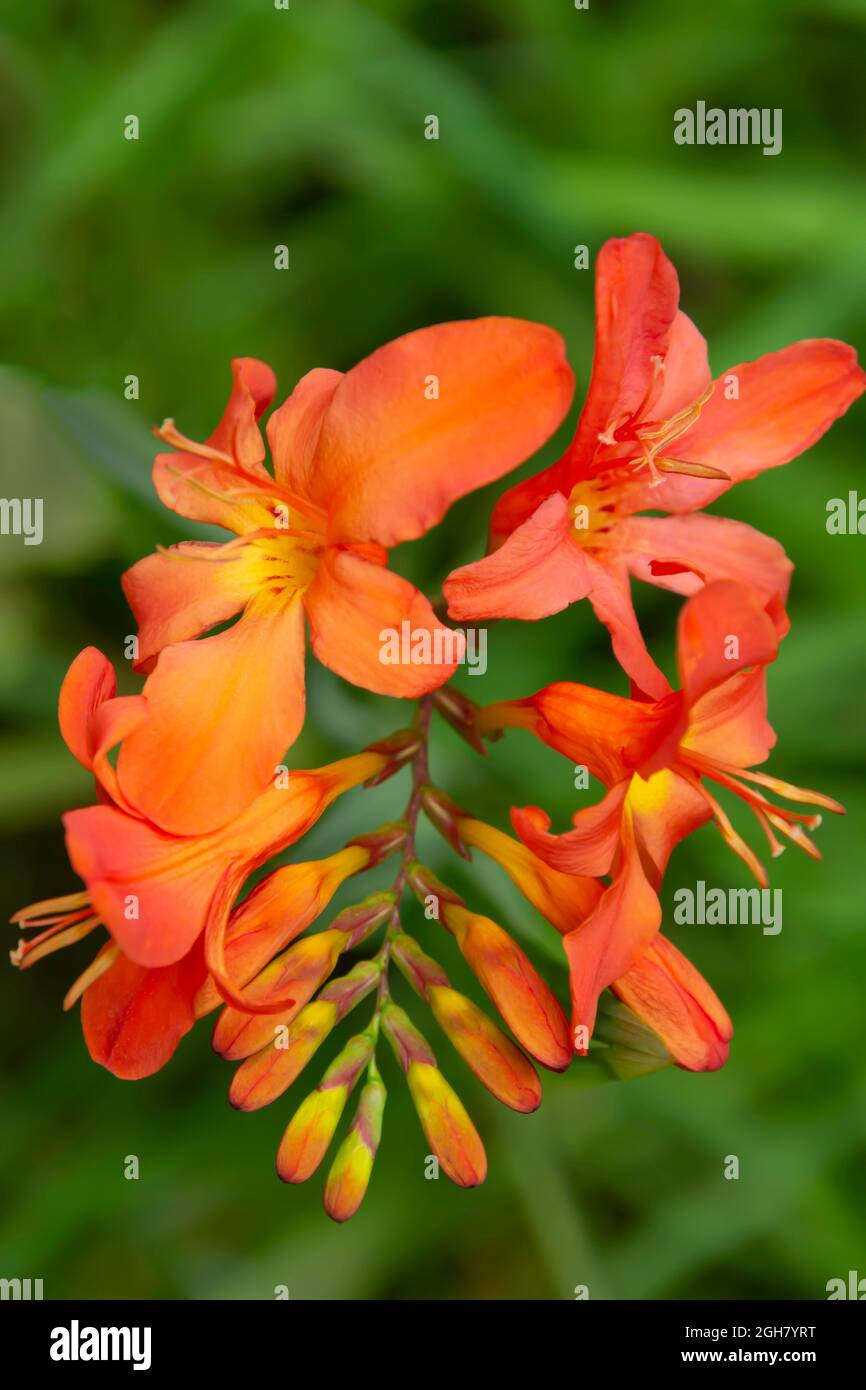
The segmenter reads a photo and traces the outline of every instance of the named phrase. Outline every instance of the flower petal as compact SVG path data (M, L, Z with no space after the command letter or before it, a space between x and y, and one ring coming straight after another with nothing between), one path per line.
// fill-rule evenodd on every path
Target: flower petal
M182 1037L189 1031L195 1021L193 998L206 973L200 941L183 958L173 965L147 969L121 954L113 965L86 988L82 1002L82 1024L86 1043L92 1059L122 1079L137 1079L154 1074L170 1059ZM101 954L113 948L109 942Z
M304 638L302 605L297 592L257 595L234 626L218 635L167 647L145 686L149 719L124 742L118 764L119 784L129 800L160 827L175 834L197 834L217 828L238 815L273 779L277 763L299 733L304 717Z
M629 970L652 942L661 921L661 908L656 892L646 879L636 841L630 808L626 802L622 818L622 855L611 885L584 923L562 938L569 965L573 1030L583 1026L590 1036L594 1027L598 1001L601 992ZM576 1051L585 1053L586 1047L576 1046Z
M683 748L737 767L748 768L765 761L776 742L776 734L767 719L766 669L761 666L737 673L722 684L708 691L695 704L690 711L688 728L681 741Z
M378 694L414 698L443 684L455 672L462 641L461 636L439 623L428 600L407 580L346 550L328 549L304 598L315 657L341 677Z
M675 457L724 469L734 482L750 478L767 469L780 466L810 448L866 389L866 375L858 365L855 351L844 343L830 339L804 340L750 362L732 367L716 382L714 392L695 424L676 441L671 451ZM725 385L733 375L738 380L738 398L729 400ZM718 496L725 486L715 485L710 497Z
M154 659L163 648L196 637L237 614L254 595L262 581L262 567L259 553L246 544L235 548L208 542L184 542L143 558L123 574L122 583L126 598L139 625L137 670L151 670Z
M587 594L591 582L584 556L570 529L567 498L554 491L531 516L511 534L501 547L482 559L453 571L442 585L451 616L458 620L470 618L511 618L534 620L559 612Z
M133 962L146 967L171 965L185 955L201 931L225 867L212 845L209 853L190 853L189 842L164 834L142 820L136 819L116 808L102 805L71 811L64 816L67 848L72 866L85 882L94 908L124 952Z
M616 539L632 575L649 583L682 594L693 594L703 583L721 579L733 579L751 585L766 601L776 595L786 602L793 566L779 542L744 523L723 517L699 513L685 516L655 517L633 517L619 522ZM653 564L658 561L673 562L686 568L668 571Z
M718 1070L727 1059L734 1026L711 987L690 962L659 932L651 945L626 974L612 984L613 991L638 1017L658 1034L679 1066L694 1071Z
M574 829L559 835L549 833L550 817L537 807L512 808L511 820L520 840L541 860L552 869L567 875L601 875L609 873L620 843L621 823L624 800L629 789L629 779L623 779L612 787L600 802L577 812L573 818ZM555 923L562 932L570 929Z
M208 441L210 446L229 455L248 471L254 472L265 457L264 445L256 422L273 398L276 390L276 378L271 368L261 360L249 357L232 359L233 386L229 400L220 422ZM262 468L262 476L268 477Z
M315 457L324 419L343 374L337 371L322 368L310 371L300 380L287 400L271 416L266 427L277 481L306 498L312 498L315 488Z
M638 413L648 396L657 372L653 359L664 359L677 313L679 286L676 271L655 238L642 232L628 237L607 240L596 260L596 339L591 383L569 456L574 473L588 473L598 446L599 436L618 421Z
M684 604L678 620L677 653L682 686L688 706L693 706L698 699L739 671L754 665L765 665L776 658L779 639L777 627L756 590L730 580L719 580L701 589Z
M588 554L586 561L591 583L589 600L597 617L609 631L615 656L623 669L646 695L658 701L671 691L667 680L650 655L640 630L631 597L629 576L625 564L613 556L602 551L601 558Z
M96 648L91 646L82 650L72 662L64 678L59 695L58 716L61 733L67 746L79 763L88 770L93 770L94 745L93 722L96 711L106 702L114 697L116 689L116 674L110 661Z
M337 387L322 428L314 469L315 499L330 510L330 536L337 541L378 541L386 547L421 536L435 525L458 498L501 477L533 454L560 424L570 404L574 381L558 334L544 326L506 317L438 325L410 333L378 350L346 374Z

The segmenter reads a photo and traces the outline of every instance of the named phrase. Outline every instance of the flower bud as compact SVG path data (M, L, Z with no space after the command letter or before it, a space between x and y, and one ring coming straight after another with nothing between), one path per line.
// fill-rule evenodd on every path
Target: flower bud
M373 1043L370 1034L359 1034L352 1038L326 1071L319 1085L302 1103L286 1129L277 1154L277 1173L287 1183L303 1183L316 1171L328 1148L350 1093L373 1051Z
M234 1061L248 1057L267 1045L274 1038L276 1029L292 1022L326 979L330 976L345 945L345 937L340 931L331 929L303 938L275 959L252 981L246 992L251 1002L267 1002L270 998L281 999L288 995L296 1001L291 1007L277 1014L250 1013L232 1006L224 1007L214 1028L212 1043L214 1050L226 1060Z
M454 935L464 958L518 1041L536 1060L552 1070L565 1070L572 1058L572 1046L567 1019L553 993L516 942L500 927L490 919L446 902L443 906L443 920Z
M252 1003L291 996L294 1005L279 1013L254 1013L232 1006L224 1009L214 1029L213 1049L227 1060L241 1060L265 1046L273 1037L277 1026L289 1024L333 971L341 953L359 944L390 915L397 897L392 891L374 893L359 904L345 909L336 916L329 929L302 939L273 961L253 980L246 993Z
M541 1085L535 1069L526 1057L486 1015L469 999L452 988L433 984L429 990L429 1001L433 1014L451 1042L480 1081L503 1104L522 1113L530 1113L540 1105L542 1097Z
M427 817L457 853L466 860L471 860L471 853L463 839L460 832L460 821L468 818L467 814L449 797L439 789L432 786L425 786L421 793L421 803Z
M449 684L438 688L433 694L433 704L439 713L472 748L483 756L488 753L480 733L476 730L475 721L480 708L468 697ZM490 734L491 738L500 736Z
M388 779L414 758L421 745L422 737L417 727L408 727L367 746L365 752L380 755L385 759L384 764L363 784L367 787L374 787Z
M405 933L400 933L392 939L392 958L410 984L430 1006L434 1015L451 1042L478 1078L496 1098L513 1109L526 1113L536 1109L541 1100L541 1086L534 1068L525 1056L473 1002L453 989L446 973L434 959L425 953L417 942Z
M324 1207L329 1216L337 1222L344 1222L354 1215L365 1196L381 1136L386 1090L380 1079L376 1076L370 1078L362 1089L357 1112L350 1128L338 1151L328 1175L324 1193Z
M402 1009L389 1002L383 1009L381 1017L383 1029L405 1074L420 1122L431 1148L447 1175L458 1185L467 1187L479 1185L486 1177L486 1156L482 1142L462 1103L437 1067L435 1056L426 1041Z
M271 1043L242 1062L235 1072L229 1091L230 1103L237 1108L245 1111L258 1109L270 1103L289 1088L335 1025L358 1003L375 988L381 973L381 961L361 961L346 975L328 984L317 999L305 1007L290 1026L287 1046L282 1046L282 1030L278 1031Z

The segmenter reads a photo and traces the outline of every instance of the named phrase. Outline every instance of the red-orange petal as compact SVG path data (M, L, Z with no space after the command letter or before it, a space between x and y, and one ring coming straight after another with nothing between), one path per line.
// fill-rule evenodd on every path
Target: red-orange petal
M252 601L236 624L218 635L181 643L164 650L145 687L149 719L124 742L118 762L118 779L125 796L158 825L173 834L196 834L212 830L235 818L274 778L277 765L300 731L304 715L304 626L300 596L290 592L274 595L264 592Z
M718 998L707 982L689 961L659 932L651 945L626 974L612 984L613 992L644 1022L658 1034L679 1066L694 1071L716 1070L727 1060L733 1029L731 1021Z
M528 620L543 618L560 611L588 593L590 580L583 553L570 528L567 499L561 492L555 492L491 554L452 572L442 586L450 616L458 620L478 618L512 618Z
M328 548L304 599L310 627L312 650L318 659L341 677L375 693L413 699L443 684L454 672L461 649L460 638L438 621L429 602L411 583L396 574L349 551Z
M86 988L82 1002L82 1023L85 1040L92 1059L122 1079L137 1079L154 1074L170 1059L183 1036L191 1029L195 1020L193 1000L206 972L201 944L197 942L183 958L171 965L147 969L121 954L110 968ZM109 942L100 955L114 948Z
M683 605L678 622L677 651L681 682L687 706L691 706L710 690L719 686L739 671L755 665L765 665L776 658L779 639L777 626L760 595L747 586L731 580L719 580L701 589Z
M337 387L323 425L315 465L315 500L329 509L331 538L337 541L376 541L387 547L419 537L439 522L454 500L502 476L532 455L558 427L570 404L574 382L559 335L543 325L507 318L487 318L471 321L442 324L412 332L378 350L346 374Z

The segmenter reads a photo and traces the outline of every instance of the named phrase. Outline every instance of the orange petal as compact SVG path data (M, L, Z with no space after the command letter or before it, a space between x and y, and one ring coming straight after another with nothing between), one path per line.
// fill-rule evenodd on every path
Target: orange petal
M489 556L451 572L442 587L449 605L449 615L456 619L501 617L534 620L560 611L587 594L590 581L584 556L570 529L567 498L556 491Z
M479 732L488 732L499 727L522 727L574 762L585 765L591 774L610 787L644 764L653 753L676 732L681 722L680 697L672 696L661 702L631 700L571 682L557 682L522 700L497 702L483 709L475 719Z
M714 392L694 425L676 441L671 451L675 457L723 468L735 483L786 463L812 446L866 389L866 378L851 347L833 339L804 340L751 362L733 366L715 384ZM701 506L724 490L727 485L713 484L710 490L703 488ZM726 386L732 375L738 379L738 399L727 399Z
M739 672L701 697L690 710L688 728L681 741L684 749L742 768L748 768L765 760L776 743L776 736L767 719L766 668L756 667L749 671Z
M661 907L656 893L646 878L637 848L631 814L626 803L622 820L622 855L611 886L602 897L598 906L583 924L562 939L569 965L572 1006L572 1027L586 1027L588 1039L594 1027L599 995L613 981L626 973L652 942L661 921ZM586 1048L579 1045L574 1050L585 1053Z
M276 390L276 379L272 370L267 364L255 358L241 357L232 360L233 385L229 401L219 424L207 442L211 447L226 453L249 471L255 471L265 456L264 445L256 422L273 398Z
M86 883L93 906L127 956L142 966L170 965L185 955L202 929L224 867L212 847L210 853L190 854L188 843L165 834L113 807L100 805L70 812L63 816L70 862Z
M207 542L184 542L147 556L122 575L124 593L139 626L139 653L135 665L138 670L151 670L155 658L164 647L194 638L237 614L253 596L266 576L259 551L247 545L235 548Z
M676 272L655 237L639 232L629 237L608 240L597 255L595 276L596 321L595 350L590 387L569 454L574 472L589 470L598 447L598 437L618 421L638 413L648 397L657 373L653 360L665 358L678 308L679 288Z
M686 314L678 310L672 325L664 357L664 364L656 379L655 387L643 412L644 419L662 422L669 421L704 396L711 384L706 340Z
M350 682L379 694L413 699L439 686L454 673L461 648L458 636L438 622L429 601L407 580L346 550L328 549L305 598L313 652L322 663ZM386 659L397 654L396 663Z
M559 835L549 833L550 818L537 807L513 808L511 814L512 823L522 842L547 865L565 875L601 875L609 872L619 846L623 805L630 783L625 777L613 786L599 803L578 811L573 818L574 829ZM572 922L559 930L567 931L576 924Z
M702 583L722 579L738 580L751 586L767 601L777 595L786 602L793 566L778 541L745 524L728 518L700 513L686 516L654 517L635 517L622 520L617 526L616 543L625 558L632 576L685 595L695 593ZM684 570L665 572L652 564L660 560L685 566Z
M503 317L438 325L410 333L375 352L348 373L337 386L321 432L315 467L315 500L328 508L333 540L378 541L386 547L421 536L439 522L454 500L504 475L534 453L560 424L570 403L574 383L559 334L541 325ZM438 385L438 399L428 398Z
M646 695L657 700L669 693L670 687L665 677L650 655L640 630L631 597L629 577L625 564L613 554L603 551L598 555L587 555L586 560L590 582L589 599L597 618L609 631L615 656L623 669Z
M111 662L96 648L91 646L81 651L72 662L63 681L59 695L58 716L61 733L67 746L79 763L89 770L93 769L94 742L93 737L93 721L95 713L104 703L114 697L116 689L116 675Z
M701 789L694 779L689 779L670 769L662 769L646 777L634 776L630 784L627 804L632 814L643 867L654 886L659 884L673 849L683 840L711 818L711 810Z
M489 551L495 551L511 533L531 517L534 512L556 491L567 497L571 487L566 458L561 460L508 489L494 506L489 527Z
M287 591L274 595L264 592L254 598L235 626L214 636L166 648L145 687L149 719L124 742L118 764L119 783L128 799L160 827L175 834L195 834L215 829L238 815L274 778L277 765L300 731L304 715L304 646L303 613L298 593Z
M82 1000L82 1023L85 1040L92 1058L122 1079L137 1079L154 1074L169 1060L181 1039L194 1024L193 998L206 973L200 941L177 964L149 969L136 964L121 953L109 970L87 987ZM103 949L102 954L114 948L110 942Z
M684 604L678 620L677 650L681 682L687 705L691 706L710 690L719 686L739 671L754 665L765 665L776 658L779 638L776 626L759 594L749 587L731 580L719 580L701 589Z
M187 452L158 453L153 466L153 484L163 504L184 517L224 528L239 535L274 526L278 505L282 499L280 487L263 471L253 475L228 460L213 459Z
M678 1065L693 1071L716 1070L727 1061L734 1026L711 987L695 968L662 934L658 932L652 944L626 974L612 984L613 992L662 1039Z
M466 844L480 849L501 865L527 899L561 932L567 932L583 920L596 904L603 888L594 878L571 872L561 872L552 867L523 843L485 823L470 819L459 821L459 833ZM514 811L511 818L520 813Z
M325 415L343 374L329 369L314 369L304 376L281 407L272 414L267 425L267 437L270 445L276 479L305 498L311 498L315 490L315 456Z

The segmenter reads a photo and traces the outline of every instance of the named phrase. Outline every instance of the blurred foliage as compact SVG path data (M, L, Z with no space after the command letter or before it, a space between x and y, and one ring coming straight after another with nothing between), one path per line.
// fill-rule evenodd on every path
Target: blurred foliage
M3 494L46 498L46 543L0 545L0 742L3 897L9 908L75 887L62 847L60 812L90 799L89 781L64 750L55 726L56 691L69 660L90 641L119 661L131 622L117 581L124 566L185 531L149 494L150 424L172 414L193 437L209 430L225 400L231 355L258 354L275 365L284 391L315 364L346 368L380 343L430 321L502 312L550 322L566 336L582 397L592 354L592 275L573 269L573 246L644 228L658 235L680 269L684 306L708 336L715 370L809 335L864 341L863 0L731 0L721 8L651 0L595 0L581 13L567 0L295 0L282 12L265 0L49 0L36 7L3 2L0 47L0 307ZM429 1026L443 1066L465 1096L491 1152L489 1182L471 1194L422 1177L426 1145L393 1067L382 1148L367 1203L347 1228L334 1228L320 1210L320 1182L287 1190L272 1172L277 1141L305 1086L256 1116L235 1115L224 1100L229 1074L200 1025L159 1078L127 1085L93 1066L60 998L89 951L59 953L22 977L3 971L0 1274L43 1277L47 1297L268 1298L280 1283L296 1298L570 1298L580 1282L596 1297L823 1297L825 1282L866 1260L862 879L866 763L863 538L826 535L825 502L859 484L866 418L861 404L809 456L726 497L719 509L779 536L796 562L791 635L770 680L778 775L840 796L851 814L821 831L822 865L790 852L772 868L786 907L782 934L765 938L757 927L677 928L671 933L725 999L737 1028L730 1065L712 1077L671 1070L628 1084L582 1088L578 1071L545 1080L545 1105L528 1119L498 1109ZM576 805L569 765L514 734L481 762L443 726L433 741L433 773L460 801L501 826L508 803L542 802L562 828ZM568 676L622 690L604 635L582 604L545 624L492 628L487 678L462 683L477 698L519 694ZM298 763L308 766L396 727L404 713L315 669ZM678 148L672 142L673 110L697 101L783 108L785 150ZM431 836L424 841L435 869L522 936L565 997L556 938L487 861L459 866ZM494 488L460 502L437 533L395 555L396 564L434 593L450 567L480 553ZM303 845L311 858L402 806L402 784L345 797ZM707 828L677 851L666 884L740 883L741 868ZM643 589L638 606L652 645L670 663L675 600ZM420 934L467 985L454 953L413 917ZM141 1180L123 1180L124 1155L140 1156ZM291 270L274 272L275 244L290 246ZM740 1156L740 1181L722 1179L727 1154ZM439 142L422 139L428 113L440 117ZM137 143L121 135L128 113L142 122ZM127 374L140 376L140 400L123 398ZM573 414L542 461L569 437Z

